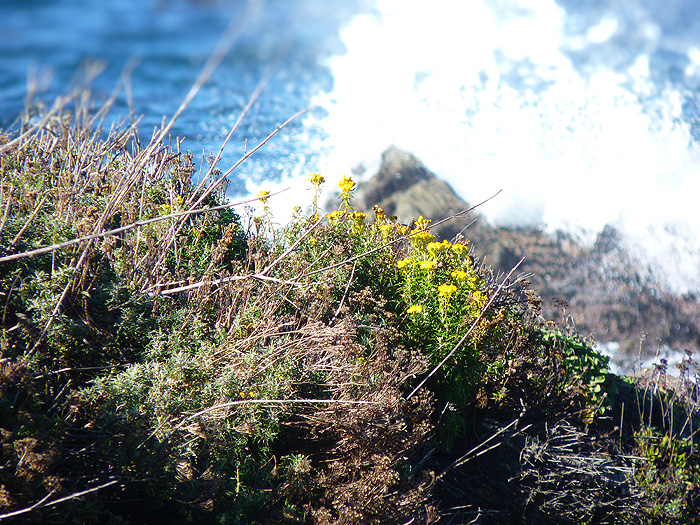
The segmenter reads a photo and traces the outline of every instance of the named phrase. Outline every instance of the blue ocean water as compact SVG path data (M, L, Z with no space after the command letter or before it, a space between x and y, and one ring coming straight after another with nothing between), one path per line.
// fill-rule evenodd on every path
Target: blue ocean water
M590 240L608 223L624 232L628 248L666 284L679 292L700 291L700 14L696 0L299 0L257 0L258 14L248 23L245 33L173 130L201 163L202 151L216 152L260 79L272 70L268 85L225 153L221 166L225 170L249 146L256 143L297 111L317 103L319 109L289 126L231 176L231 195L284 186L294 189L272 203L281 221L287 207L310 200L305 174L321 170L330 184L350 171L372 173L382 151L391 144L412 152L470 202L479 202L501 190L501 195L480 209L490 221L505 225L535 225L552 230L560 227ZM4 0L0 5L0 127L7 127L23 108L28 75L36 66L55 75L43 94L47 101L68 89L87 60L105 61L106 70L95 84L96 97L109 95L130 59L140 60L131 77L135 115L144 115L140 128L143 134L175 112L230 21L241 21L251 2L228 0ZM115 113L129 114L125 96L119 98Z
M225 153L222 165L240 157L247 139L250 148L295 113L309 106L313 96L333 88L333 75L323 60L346 51L338 30L356 14L371 10L364 0L325 1L321 0L270 0L255 2L232 0L2 0L0 8L0 127L7 128L23 110L29 76L39 76L42 97L49 105L55 96L66 93L80 78L90 63L101 62L107 67L94 83L95 100L105 99L117 85L125 68L135 67L130 77L135 116L144 116L139 127L145 136L166 116L173 116L230 22L245 24L244 34L173 129L173 136L185 137L184 146L201 158L202 149L215 153L261 79L270 76L262 94ZM314 154L308 139L320 130L303 126L301 121L294 123L232 178L231 192L242 192L244 180L279 179L299 165L309 163ZM119 98L112 117L129 115L126 95ZM248 8L256 14L246 19Z

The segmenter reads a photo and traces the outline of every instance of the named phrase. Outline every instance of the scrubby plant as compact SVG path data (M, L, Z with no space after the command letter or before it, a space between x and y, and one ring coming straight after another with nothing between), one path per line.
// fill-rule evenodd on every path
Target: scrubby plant
M575 383L582 385L586 403L584 422L593 423L595 419L609 414L614 402L614 397L617 392L614 376L609 370L609 358L597 351L589 344L576 334L566 334L557 328L544 331L544 342L563 354L563 361L567 373Z
M698 512L700 505L696 493L696 487L700 486L700 456L692 437L681 437L666 433L657 428L645 426L635 432L635 439L638 445L638 450L643 459L638 462L635 476L643 489L649 496L650 504L646 507L649 514L667 523L678 523L691 524L700 522Z
M373 219L353 207L354 180L342 177L337 208L327 213L318 206L324 177L312 173L313 203L306 212L299 207L287 225L275 225L268 191L257 195L260 212L245 225L226 198L223 180L213 164L203 181L195 185L193 157L155 141L142 146L134 127L103 135L82 112L74 124L0 139L0 298L1 316L0 398L0 515L68 522L300 522L326 524L434 522L440 518L507 522L514 518L538 522L550 512L574 522L597 520L602 510L619 513L620 490L630 491L631 517L644 516L639 487L655 495L673 470L674 480L695 485L696 454L693 441L652 441L636 435L646 460L637 477L617 475L629 466L623 454L615 462L615 489L608 490L612 477L602 467L611 414L615 413L615 381L604 358L574 334L565 334L538 320L537 301L520 278L497 277L478 260L466 239L438 240L422 216L403 226L375 206ZM663 516L688 516L697 491L689 487L687 493L665 492Z
M666 360L661 360L650 373L635 380L634 384L639 423L634 432L635 458L634 475L645 497L644 512L653 520L660 523L687 524L700 523L700 448L698 442L698 406L695 397L698 368L690 351L678 366L680 378L668 378Z

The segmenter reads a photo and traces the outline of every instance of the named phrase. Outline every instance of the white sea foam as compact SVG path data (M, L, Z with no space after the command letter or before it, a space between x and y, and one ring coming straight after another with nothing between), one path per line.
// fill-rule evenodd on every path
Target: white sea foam
M318 99L329 114L318 121L328 136L318 147L327 153L322 163L325 178L335 180L361 162L376 167L381 152L391 144L412 152L470 202L478 202L502 189L501 195L481 208L489 220L502 225L534 224L588 233L590 239L608 222L620 227L637 256L663 270L669 285L678 291L700 290L700 148L694 143L681 111L686 93L670 84L661 91L652 81L648 59L660 42L660 31L652 19L636 12L636 56L624 67L608 65L603 46L631 24L610 12L589 29L574 34L566 28L567 13L552 0L487 1L439 0L428 3L420 1L377 0L379 15L359 15L342 33L348 52L330 61L335 83L331 93ZM598 53L604 57L577 68L567 51ZM689 46L686 74L697 74L700 50Z

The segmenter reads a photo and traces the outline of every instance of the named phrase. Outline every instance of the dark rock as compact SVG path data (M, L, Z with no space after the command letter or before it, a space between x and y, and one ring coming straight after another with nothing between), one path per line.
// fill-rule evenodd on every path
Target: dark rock
M355 204L358 209L369 213L374 205L381 207L388 216L396 215L400 223L408 223L420 216L431 219L434 224L457 213L467 211L471 206L458 196L447 183L439 179L412 155L390 146L383 154L380 169L369 181L359 184L355 194ZM479 213L472 211L447 222L433 226L433 232L441 238L450 239L469 227L470 237L479 238L492 238L492 229Z
M616 228L610 225L605 225L604 227L598 235L594 244L594 251L602 254L612 252L619 250L621 243L621 234Z
M475 255L501 273L508 273L522 257L526 258L519 271L530 274L533 287L542 296L543 316L565 323L568 316L572 317L580 335L593 335L598 342L618 342L623 353L636 359L643 331L648 336L642 355L654 354L659 343L678 350L700 349L700 302L695 295L681 296L668 291L625 251L620 233L613 226L605 226L591 247L584 246L565 232L547 233L535 228L505 228L492 226L475 210L436 226L433 230L439 237L449 239L461 232L471 241ZM355 207L371 216L371 209L375 204L383 208L387 215L396 215L400 222L407 223L421 215L436 222L469 208L469 204L457 196L450 186L436 177L414 156L391 147L383 155L379 172L369 180L357 186Z
M397 193L409 190L413 185L423 182L435 181L436 177L412 155L402 151L392 146L382 154L382 163L379 171L372 179L371 184L361 184L356 193L357 202L362 201L366 204L371 203L377 203L393 197Z

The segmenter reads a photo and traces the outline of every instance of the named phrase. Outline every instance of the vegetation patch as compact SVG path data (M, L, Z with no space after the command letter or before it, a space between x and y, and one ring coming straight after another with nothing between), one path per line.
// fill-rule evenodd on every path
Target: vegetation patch
M538 297L515 272L498 276L480 262L466 238L436 239L423 216L403 225L376 207L372 218L353 209L354 180L344 176L337 208L327 213L317 205L324 177L313 173L309 180L317 193L310 210L297 209L290 223L277 227L268 202L276 196L262 191L242 217L225 198L225 178L213 164L206 174L196 174L191 155L156 141L143 146L134 127L117 127L107 134L83 106L36 126L0 137L0 304L2 308L0 372L0 517L21 521L140 523L144 522L293 523L513 523L691 523L698 510L697 414L691 399L666 389L628 383L610 373L607 360L582 338L540 318Z

